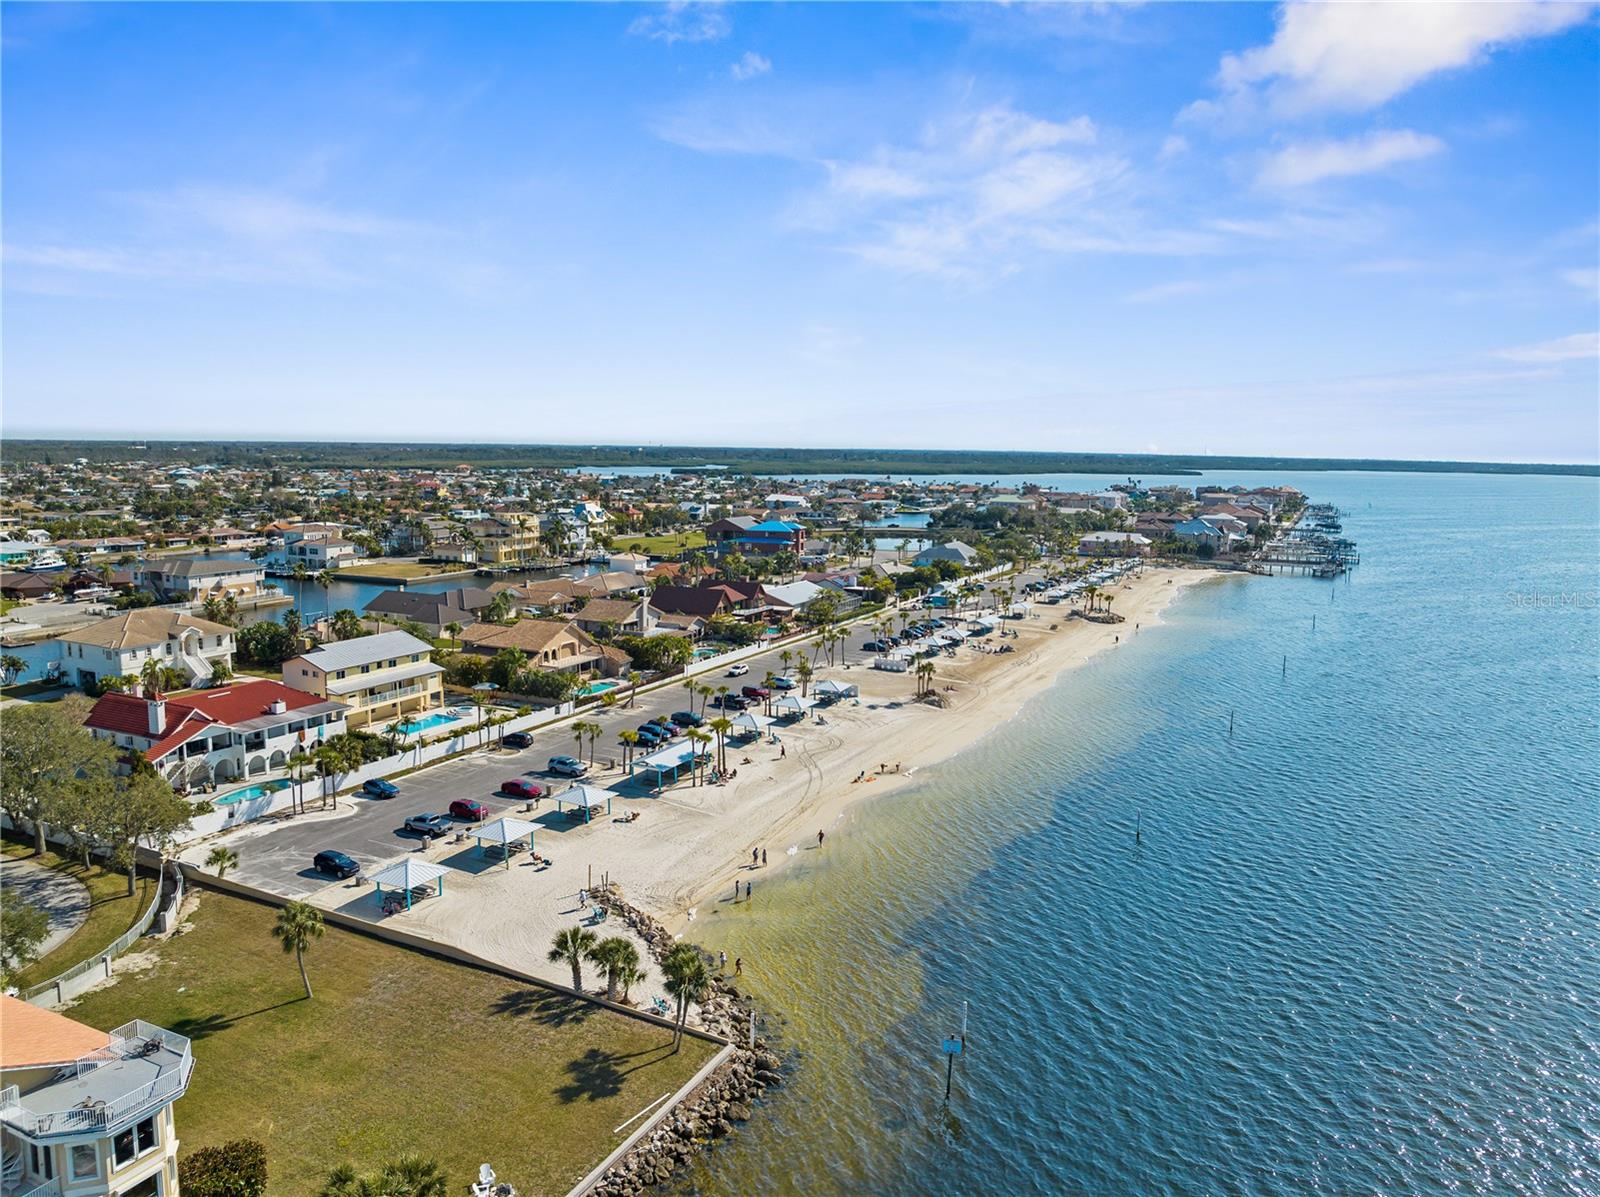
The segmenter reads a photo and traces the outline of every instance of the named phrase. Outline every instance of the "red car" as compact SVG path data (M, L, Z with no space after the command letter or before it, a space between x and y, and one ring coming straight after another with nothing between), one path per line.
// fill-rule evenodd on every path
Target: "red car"
M488 808L482 803L475 800L459 799L451 802L448 809L451 816L455 818L475 822L480 822L488 818L489 812Z
M540 799L546 795L545 787L539 784L523 778L516 778L504 782L498 791L504 795L531 800Z

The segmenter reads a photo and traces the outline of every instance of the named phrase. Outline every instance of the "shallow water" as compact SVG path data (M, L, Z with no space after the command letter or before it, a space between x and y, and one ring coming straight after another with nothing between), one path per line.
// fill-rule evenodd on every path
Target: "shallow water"
M701 941L745 960L748 983L795 1062L791 1083L679 1187L691 1193L1325 1194L1600 1194L1600 608L1596 604L1600 487L1586 479L1320 474L1282 478L1341 505L1365 560L1349 581L1226 578L1186 592L1166 618L1062 681L982 745L924 773L910 790L857 808L786 876L757 886L757 902L703 918ZM940 1038L956 1029L962 1001L970 1002L969 1045L946 1108Z

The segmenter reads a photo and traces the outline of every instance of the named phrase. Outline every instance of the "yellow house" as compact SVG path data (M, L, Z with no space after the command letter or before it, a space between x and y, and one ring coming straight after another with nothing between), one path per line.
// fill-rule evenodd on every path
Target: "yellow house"
M26 1197L173 1197L179 1193L176 1132L171 1106L186 1092L194 1064L189 1039L139 1020L107 1033L7 995L0 995L0 1165L5 1193Z
M481 563L504 565L520 564L537 556L539 544L539 524L536 516L512 513L493 516L467 525L476 542L476 560Z
M403 631L391 631L328 644L284 662L281 679L285 685L346 704L350 708L345 717L347 728L360 729L438 708L443 702L443 667L431 661L432 646Z

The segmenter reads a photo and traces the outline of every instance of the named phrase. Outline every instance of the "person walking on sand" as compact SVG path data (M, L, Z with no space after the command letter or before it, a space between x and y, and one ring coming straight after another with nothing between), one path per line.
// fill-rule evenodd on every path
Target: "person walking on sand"
M823 843L824 839L824 832L821 830L819 830L817 838L819 848Z
M719 951L718 969L719 973L725 971L727 962L725 951Z
M742 958L735 958L735 969L734 976L742 976Z
M759 859L759 850L753 847L752 852L752 868L756 867Z
M786 758L786 745L781 743L780 744L780 759Z
M752 883L747 881L745 885L745 894L747 902L751 897L753 888Z
M768 862L767 857L767 851L763 848L761 851L761 863L762 867L766 866Z

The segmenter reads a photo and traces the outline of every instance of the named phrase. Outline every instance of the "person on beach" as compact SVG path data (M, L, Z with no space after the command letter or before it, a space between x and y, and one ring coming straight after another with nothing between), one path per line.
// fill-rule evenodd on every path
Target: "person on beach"
M719 951L718 969L719 973L725 971L727 962L725 951Z
M824 840L824 832L821 830L819 830L817 838L818 846L820 847Z
M780 743L780 759L786 758L786 745Z
M736 958L735 963L735 976L742 976L742 958Z
M752 883L747 881L745 887L745 894L747 902L751 897L753 888Z
M738 881L736 878L733 899L736 903L740 896L740 886Z
M756 867L759 859L759 850L753 847L752 852L752 868Z
M761 864L763 868L768 864L767 857L767 851L763 848L761 851Z

